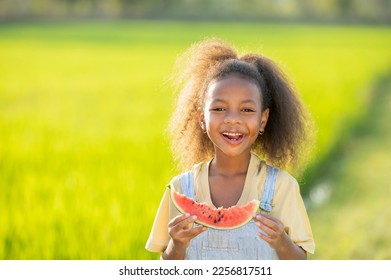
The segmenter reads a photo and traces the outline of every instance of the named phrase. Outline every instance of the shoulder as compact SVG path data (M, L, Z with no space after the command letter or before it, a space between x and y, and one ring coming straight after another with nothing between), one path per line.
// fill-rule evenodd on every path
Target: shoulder
M290 173L285 170L281 169L280 168L278 173L277 180L277 185L283 187L285 187L284 186L289 188L294 187L292 188L298 187L298 183L295 177L293 177Z
M300 195L299 185L296 179L287 171L274 166L268 164L263 161L259 161L259 172L256 177L257 177L257 182L259 182L258 189L260 194L264 192L265 187L272 190L274 194L273 199L273 204L278 204L283 201L284 201L289 197Z
M281 169L279 169L279 170L276 181L275 192L276 199L281 200L285 200L287 197L292 196L296 196L300 195L300 190L298 182L290 173L285 170Z
M273 200L273 204L277 213L287 211L293 211L297 206L297 205L302 203L302 198L298 181L288 172L284 170L280 169L276 181L275 186L275 190Z

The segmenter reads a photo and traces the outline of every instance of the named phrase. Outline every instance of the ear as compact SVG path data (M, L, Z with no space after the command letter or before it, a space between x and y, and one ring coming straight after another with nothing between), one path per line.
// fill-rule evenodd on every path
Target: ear
M206 129L205 121L205 117L204 113L203 108L199 107L197 108L198 120L201 128L204 132Z
M269 115L270 110L268 109L270 108L265 108L267 109L263 110L261 117L260 131L261 132L263 132L267 123Z

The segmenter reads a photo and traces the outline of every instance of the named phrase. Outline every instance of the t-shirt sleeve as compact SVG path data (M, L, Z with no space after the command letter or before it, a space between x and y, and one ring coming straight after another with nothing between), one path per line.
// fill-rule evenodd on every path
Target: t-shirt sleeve
M154 222L152 227L151 232L146 244L146 249L153 252L163 252L167 245L169 241L168 229L169 215L169 194L168 189L166 189L163 196L156 214Z
M167 188L165 190L158 209L155 218L150 234L145 247L148 251L157 252L163 252L167 246L170 239L168 232L168 224L171 219L176 216L180 214L172 204L170 200L170 196L169 189ZM176 176L170 183L169 185L179 192L181 188L180 178Z
M295 179L285 171L280 171L279 178L278 177L275 193L276 191L273 201L274 207L271 214L276 213L276 217L280 219L283 223L286 231L293 241L307 252L313 254L315 249L315 246L310 223L304 203L300 193L299 185Z

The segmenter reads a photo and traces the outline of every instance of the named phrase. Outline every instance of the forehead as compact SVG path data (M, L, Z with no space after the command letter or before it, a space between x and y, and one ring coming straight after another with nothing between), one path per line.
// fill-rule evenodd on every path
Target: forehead
M233 75L218 80L212 81L209 85L207 89L206 96L206 100L212 101L214 99L225 100L229 101L234 100L252 100L257 103L261 101L261 92L259 86L254 82L252 80L235 75Z

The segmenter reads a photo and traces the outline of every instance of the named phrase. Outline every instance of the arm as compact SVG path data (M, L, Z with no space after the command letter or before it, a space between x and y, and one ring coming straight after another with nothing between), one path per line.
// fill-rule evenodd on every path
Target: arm
M288 259L294 259L301 260L307 259L306 252L300 247L294 243L284 229L283 223L278 219L268 215L261 215L259 214L254 217L256 224L264 233L260 232L259 231L258 236L269 244L271 248L275 249L279 258L287 260Z
M190 243L190 240L206 230L206 227L190 227L196 218L196 216L191 216L188 214L183 214L176 217L168 224L169 230L169 234L171 238L166 248L162 254L161 259L166 260L171 260L178 259L176 260L185 259L186 251Z

